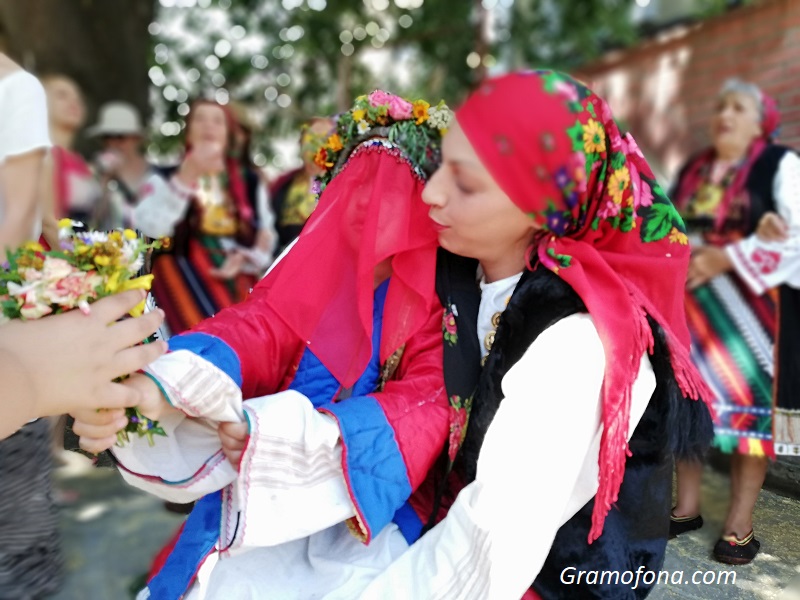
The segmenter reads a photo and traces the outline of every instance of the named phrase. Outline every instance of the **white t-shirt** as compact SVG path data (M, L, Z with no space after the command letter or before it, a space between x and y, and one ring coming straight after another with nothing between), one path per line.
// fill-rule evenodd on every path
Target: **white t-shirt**
M32 74L20 69L0 78L0 170L8 157L24 154L40 148L49 148L51 144L49 139L47 104L44 90L40 82ZM4 210L4 200L0 189L0 221L2 221Z

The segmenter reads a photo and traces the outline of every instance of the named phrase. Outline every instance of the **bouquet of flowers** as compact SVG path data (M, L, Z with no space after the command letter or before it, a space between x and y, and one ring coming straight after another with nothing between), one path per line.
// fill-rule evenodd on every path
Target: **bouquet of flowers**
M144 254L159 243L148 244L132 230L105 232L92 231L76 233L73 229L80 224L63 218L59 223L59 249L45 250L39 243L29 242L7 255L7 262L0 267L0 324L13 319L31 320L68 311L77 308L87 315L90 311L90 304L98 299L132 289L150 289L153 275L139 275L144 262ZM117 434L119 445L128 442L128 433L135 433L153 443L153 435L167 435L159 425L143 416L136 408L127 408L128 425ZM139 315L144 311L144 301L130 312L133 317Z

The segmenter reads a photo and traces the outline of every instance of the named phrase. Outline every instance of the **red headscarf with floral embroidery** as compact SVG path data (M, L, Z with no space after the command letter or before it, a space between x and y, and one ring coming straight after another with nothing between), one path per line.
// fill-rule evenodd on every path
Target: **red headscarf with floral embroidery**
M611 505L616 501L625 469L632 386L637 377L642 353L653 350L653 336L645 315L655 318L666 334L676 378L684 394L694 399L707 396L704 382L689 361L690 340L684 312L684 291L689 259L689 249L682 219L657 182L631 134L622 135L606 102L571 77L552 71L530 71L510 74L485 82L456 113L457 120L488 171L512 201L543 227L529 251L528 265L535 254L539 263L567 281L584 302L598 330L607 357L602 392L603 431L599 458L600 474L589 541L598 538Z

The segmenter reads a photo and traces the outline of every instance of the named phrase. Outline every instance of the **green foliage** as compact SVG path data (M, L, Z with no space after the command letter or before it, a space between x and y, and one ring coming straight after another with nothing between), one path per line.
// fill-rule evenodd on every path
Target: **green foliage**
M454 107L495 63L499 68L546 67L569 71L613 48L631 44L638 39L639 27L631 19L633 0L199 0L195 8L161 8L155 28L153 63L155 78L156 122L182 123L187 98L229 91L231 97L250 106L262 128L256 135L256 150L271 157L270 140L296 135L299 125L311 116L332 114L348 108L355 97L378 87L406 97L423 97L435 102L442 98ZM180 145L179 129L174 125L153 136L158 148L165 152ZM719 10L728 0L702 0L694 11ZM468 66L467 59L474 52L481 64Z
M323 10L313 10L321 4L312 0L216 0L208 8L162 9L155 38L152 67L160 69L164 76L156 77L157 122L182 122L179 106L195 96L213 96L221 88L229 91L232 98L251 106L262 128L256 137L256 147L269 156L269 139L295 135L301 122L313 116L332 114L349 107L355 97L378 87L409 97L442 98L459 98L473 83L474 72L466 66L465 59L474 46L475 30L471 22L472 3L428 1L415 9L401 9L392 1L386 10L374 11L362 0L328 0ZM156 131L153 140L163 153L180 145L179 135L164 135ZM212 70L205 62L221 40L228 40L233 50L218 56L219 66ZM375 73L364 62L375 62L376 47L384 48L381 57L387 68ZM186 76L195 68L200 79L191 82Z
M562 0L557 2L550 0L515 0L510 21L509 59L513 67L542 66L568 71L600 55L609 48L628 45L637 40L637 29L630 17L630 11L633 4L632 0Z

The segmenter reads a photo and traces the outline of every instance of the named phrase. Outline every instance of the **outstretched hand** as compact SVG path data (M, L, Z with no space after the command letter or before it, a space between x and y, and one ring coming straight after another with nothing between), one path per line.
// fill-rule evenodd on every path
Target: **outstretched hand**
M166 342L158 341L150 344L136 345L154 333L163 321L163 311L155 311L136 318L120 319L145 298L142 290L132 290L102 299L92 304L90 314L86 315L77 310L32 321L14 320L3 325L0 337L0 350L13 356L23 379L30 383L26 399L31 407L32 417L52 416L83 409L122 408L137 405L139 398L131 389L112 382L115 378L137 371L156 359L167 350Z
M218 431L223 451L226 457L233 466L238 469L245 448L249 437L249 427L247 423L222 422L219 427Z
M127 420L124 409L110 410L95 410L89 408L75 411L70 414L76 419L72 429L79 437L79 446L88 452L96 454L108 449L117 442L116 433L127 424ZM155 383L147 376L139 373L135 373L121 383L113 384L125 390L134 400L130 406L136 406L141 414L154 421L161 419L166 412L177 410L171 407Z

